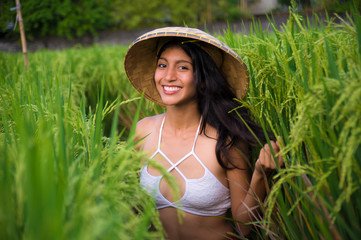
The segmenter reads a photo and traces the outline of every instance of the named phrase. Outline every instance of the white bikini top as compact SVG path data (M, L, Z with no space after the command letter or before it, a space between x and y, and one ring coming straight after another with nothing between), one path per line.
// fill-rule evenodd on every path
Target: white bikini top
M196 143L200 128L201 120L199 124L193 145L192 150L181 159L174 164L164 153L160 148L161 144L161 136L165 118L163 118L159 134L158 147L154 154L150 158L154 158L158 154L162 155L167 160L171 166L167 171L169 172L174 169L176 171L181 175L185 182L185 193L180 199L174 202L171 202L163 196L159 189L160 182L163 176L164 175L156 176L150 175L148 171L148 165L146 165L141 169L140 176L140 185L151 194L155 200L156 205L158 209L169 207L173 207L193 214L205 216L218 216L224 214L231 206L229 189L222 184L210 171L202 162L194 152ZM187 179L181 171L177 167L179 164L192 155L201 165L205 171L203 177L196 179Z

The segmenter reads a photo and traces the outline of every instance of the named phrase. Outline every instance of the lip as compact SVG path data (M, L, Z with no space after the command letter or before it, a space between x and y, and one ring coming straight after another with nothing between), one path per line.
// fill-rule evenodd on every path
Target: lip
M177 86L171 86L163 85L162 88L164 93L169 95L174 94L180 91L181 89L181 87Z

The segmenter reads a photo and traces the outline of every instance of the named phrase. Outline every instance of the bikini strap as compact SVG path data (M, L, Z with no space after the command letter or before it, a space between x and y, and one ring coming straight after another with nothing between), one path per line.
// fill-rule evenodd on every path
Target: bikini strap
M200 131L200 127L202 122L202 117L201 115L200 121L198 126L197 131L195 135L193 144L192 148L192 152L194 152L196 142ZM161 141L162 137L162 132L165 120L165 115L163 118L159 132L158 146L158 150L160 150Z
M197 130L194 140L192 148L192 152L194 153L195 147L196 142L199 134L200 128L202 121L202 117L201 115L200 120Z
M164 125L165 119L165 115L163 118L159 132L158 146L158 150L160 150L161 141L162 135L162 130Z

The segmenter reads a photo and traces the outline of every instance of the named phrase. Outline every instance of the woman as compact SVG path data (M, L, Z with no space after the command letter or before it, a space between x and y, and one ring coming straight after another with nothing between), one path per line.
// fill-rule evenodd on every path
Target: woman
M278 165L273 158L270 149L279 153L279 143L271 141L271 147L267 143L261 150L253 172L251 171L250 156L252 150L258 143L253 134L257 136L262 143L266 142L262 130L253 122L245 109L241 108L235 110L238 106L234 99L244 97L248 87L248 73L246 67L236 53L223 43L202 31L190 28L171 27L157 29L141 36L131 45L126 55L124 64L128 77L136 89L151 101L166 107L166 113L145 118L138 122L136 132L140 145L140 149L148 154L149 158L158 162L176 179L180 192L179 198L174 196L172 188L158 170L148 165L142 168L140 174L141 185L154 197L162 223L169 239L227 239L227 234L233 231L232 226L225 219L227 210L231 208L232 218L241 223L248 223L253 220L260 202L266 197L265 183L267 174L282 163L282 157L277 157ZM250 233L249 227L236 223L238 229L244 236ZM183 214L180 220L177 213L180 209Z

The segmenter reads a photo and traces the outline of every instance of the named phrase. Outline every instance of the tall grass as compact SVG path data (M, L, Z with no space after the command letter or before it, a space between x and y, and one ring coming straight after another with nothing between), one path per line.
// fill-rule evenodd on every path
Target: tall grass
M117 115L119 111L120 99L108 105L103 102L104 86L99 88L96 107L93 111L85 108L84 90L78 85L85 84L78 81L59 64L70 51L62 53L41 53L33 54L53 64L51 68L39 61L37 66L33 59L31 69L26 73L19 61L20 56L2 55L1 85L0 114L0 239L160 239L162 232L153 203L139 186L137 172L140 166L141 153L134 152L132 141L119 141L123 133L118 131ZM109 137L104 137L103 120L112 111L116 111ZM151 223L161 231L151 233L148 229Z
M72 84L71 94L73 97L73 106L79 106L83 96L84 96L85 111L88 112L90 106L93 110L98 102L98 93L100 92L101 82L104 78L104 99L109 103L115 101L119 95L120 101L124 101L138 97L137 91L129 84L124 71L123 62L127 46L116 45L112 46L96 45L90 48L84 48L80 46L60 51L56 51L40 50L29 55L31 80L32 82L34 78L42 79L46 77L55 77L55 73L58 79L68 79ZM24 71L18 54L12 54L0 53L0 59L1 69L3 76L11 80L16 78L18 74ZM133 121L133 116L138 106L138 102L130 102L126 106L122 105L119 111L119 116L120 120L119 125L128 133ZM163 110L161 108L147 102L140 111L141 117L148 113L155 114ZM105 119L104 129L105 135L109 136L113 112L111 112Z
M139 106L139 96L125 77L123 62L126 46L98 46L88 48L76 48L59 51L39 51L29 55L30 69L25 71L21 54L0 54L0 152L0 239L95 239L99 238L140 239L161 238L162 232L152 200L140 189L137 177L142 153L135 152L132 147L132 122L134 118L155 114L164 110L148 102ZM240 106L249 108L261 125L283 139L282 153L287 165L274 176L273 186L263 208L265 219L256 223L255 237L277 239L357 239L361 234L360 170L361 160L361 19L358 13L341 20L338 25L331 18L322 23L315 15L313 21L301 18L297 13L291 11L288 23L278 28L271 23L272 33L265 31L259 23L255 22L247 35L236 34L229 31L218 37L238 52L247 64L250 74L250 87L246 99L240 101ZM151 222L160 231L154 232L147 230Z
M361 174L361 49L361 19L359 13L341 20L341 24L334 23L334 19L329 19L324 24L315 16L314 21L300 17L297 13L291 12L288 22L279 29L270 21L273 33L262 30L262 26L255 22L249 36L237 36L230 32L225 32L224 39L244 57L250 72L250 89L246 100L240 101L243 106L250 108L262 126L282 138L285 144L283 151L286 161L286 168L278 170L277 180L264 206L265 216L263 226L273 238L300 239L357 239L361 234L361 186L360 182Z

